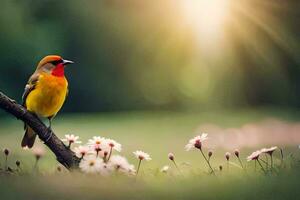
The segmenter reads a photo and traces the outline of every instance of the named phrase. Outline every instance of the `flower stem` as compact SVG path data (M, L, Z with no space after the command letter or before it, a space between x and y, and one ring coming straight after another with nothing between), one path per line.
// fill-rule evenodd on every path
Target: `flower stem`
M200 151L202 155L207 163L213 174L216 175L209 161L204 154L201 148Z
M242 163L242 162L238 156L238 160L242 168L244 169L244 167Z
M142 160L140 158L139 161L137 170L136 177L138 174L140 169L141 163Z
M263 172L266 174L266 172L259 160L258 158L257 161L259 164Z
M172 160L176 168L179 172L181 174L182 174L181 171L175 161L176 160Z
M282 167L283 163L284 157L282 148L280 148L281 160L281 164L280 164Z
M267 154L265 154L266 160L266 168L268 171L269 165L269 163Z
M271 160L271 173L273 169L273 158L272 154L270 154Z
M227 159L227 171L229 171L229 161Z
M6 154L5 159L5 170L8 170L7 159L8 161L8 156Z
M107 162L110 160L112 153L113 146L112 148L111 146L110 150L109 155L106 161Z

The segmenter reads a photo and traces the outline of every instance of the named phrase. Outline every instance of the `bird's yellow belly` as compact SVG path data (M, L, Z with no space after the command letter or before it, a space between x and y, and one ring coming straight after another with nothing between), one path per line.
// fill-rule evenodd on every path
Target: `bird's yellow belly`
M45 117L50 117L56 115L59 111L63 105L64 102L67 94L68 86L67 80L63 77L56 77L51 75L45 74L40 77L38 82L34 90L30 92L30 93L27 97L26 102L26 106L28 110L37 114L40 116Z

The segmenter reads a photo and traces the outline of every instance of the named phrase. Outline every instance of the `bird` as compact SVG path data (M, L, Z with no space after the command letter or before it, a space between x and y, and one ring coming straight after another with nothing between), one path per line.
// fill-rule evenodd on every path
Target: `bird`
M61 56L55 55L48 55L43 58L38 64L35 71L30 77L26 85L22 98L23 103L22 104L27 110L33 114L38 117L47 118L49 121L49 128L51 131L51 123L53 118L55 117L62 107L68 94L68 82L65 76L65 67L70 64L75 63L72 61L63 59ZM25 133L21 143L22 148L32 148L34 144L36 138L36 134L30 126L25 123L24 126Z

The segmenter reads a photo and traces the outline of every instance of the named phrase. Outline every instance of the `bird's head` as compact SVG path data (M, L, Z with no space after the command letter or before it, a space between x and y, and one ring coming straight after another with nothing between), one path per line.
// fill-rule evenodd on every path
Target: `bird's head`
M54 55L49 55L45 57L39 62L37 69L38 71L42 71L55 76L62 77L64 76L64 69L66 65L75 63L72 61L66 60L61 57L62 56Z

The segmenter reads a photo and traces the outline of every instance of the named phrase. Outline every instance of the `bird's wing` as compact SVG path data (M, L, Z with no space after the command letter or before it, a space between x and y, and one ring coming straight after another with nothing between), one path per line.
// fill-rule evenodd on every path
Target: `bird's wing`
M30 78L27 83L25 87L25 88L22 98L23 103L22 104L25 108L26 106L26 101L27 97L30 93L30 92L34 90L40 74L37 72L35 72Z

